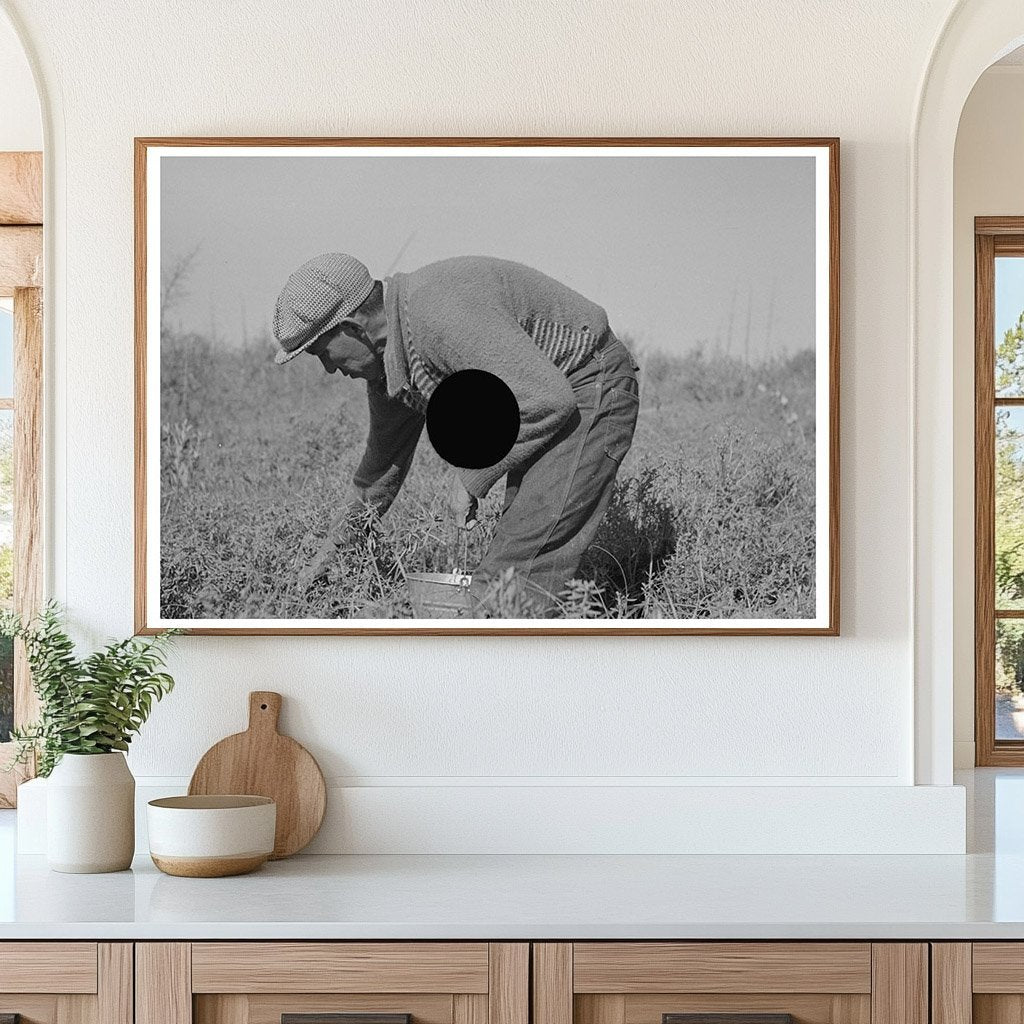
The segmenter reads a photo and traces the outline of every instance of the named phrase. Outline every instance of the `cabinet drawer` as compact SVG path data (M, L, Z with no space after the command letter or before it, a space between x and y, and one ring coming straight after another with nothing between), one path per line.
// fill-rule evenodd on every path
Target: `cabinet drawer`
M597 942L589 943L539 943L534 946L534 1024L928 1024L928 948L922 943L888 944L828 942Z
M23 1024L132 1024L132 945L127 943L53 942L0 942L0 1018L17 1015Z
M1008 942L979 942L975 943L936 943L932 945L933 985L935 996L934 1024L1007 1024L1024 1020L1024 943Z
M662 1024L667 1015L715 1015L713 1020L728 1024L740 1018L720 1015L744 1015L749 1022L808 1024L871 1024L871 946L865 943L579 943L573 949L574 1024Z
M199 943L140 943L136 948L137 1024L405 1024L512 1024L529 1024L529 946L524 943L435 942L349 943L341 942L207 942Z

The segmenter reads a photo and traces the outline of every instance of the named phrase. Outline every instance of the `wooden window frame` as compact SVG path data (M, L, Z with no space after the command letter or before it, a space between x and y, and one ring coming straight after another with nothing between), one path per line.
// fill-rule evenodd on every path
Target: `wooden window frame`
M995 393L995 259L1000 256L1024 256L1024 217L975 217L975 745L977 766L1024 766L1024 741L995 739L995 631L997 619L1024 619L1024 610L997 610L995 606L995 417L997 408L1024 406L1024 397L997 399Z
M42 153L0 153L0 297L14 299L14 400L0 401L0 408L14 409L14 609L25 618L34 615L41 607L43 586L42 523L42 375L43 371L42 292L43 240L42 217ZM24 725L37 717L38 707L23 649L19 643L15 651L14 680L14 725ZM15 754L14 743L0 743L0 807L15 807L18 784L34 774L34 765L21 766L14 772L3 771Z

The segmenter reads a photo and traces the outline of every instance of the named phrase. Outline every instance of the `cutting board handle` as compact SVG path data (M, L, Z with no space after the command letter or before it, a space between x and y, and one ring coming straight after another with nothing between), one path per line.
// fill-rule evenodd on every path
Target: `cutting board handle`
M270 691L251 691L249 697L249 724L248 728L250 732L277 732L279 717L282 705L282 694Z

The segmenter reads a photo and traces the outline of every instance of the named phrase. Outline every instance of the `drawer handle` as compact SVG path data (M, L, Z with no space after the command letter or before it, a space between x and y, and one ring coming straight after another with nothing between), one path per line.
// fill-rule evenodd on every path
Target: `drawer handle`
M662 1018L662 1024L794 1024L793 1016L788 1013L663 1013Z
M349 1013L285 1013L281 1015L281 1024L412 1024L412 1015L408 1013L370 1013L353 1012ZM0 1020L0 1024L8 1023Z

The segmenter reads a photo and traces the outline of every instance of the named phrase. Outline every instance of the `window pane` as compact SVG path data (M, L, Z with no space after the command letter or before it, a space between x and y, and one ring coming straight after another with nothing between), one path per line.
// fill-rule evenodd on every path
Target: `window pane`
M995 608L1000 609L1024 609L1024 407L996 408L995 438Z
M10 410L0 410L0 606L9 607L13 600L13 414ZM0 639L0 742L7 741L13 722L13 644L9 641Z
M997 257L995 261L995 387L997 397L1024 397L1024 257Z
M1024 740L1024 621L996 620L996 710L996 740Z
M13 398L13 312L0 305L0 397Z

